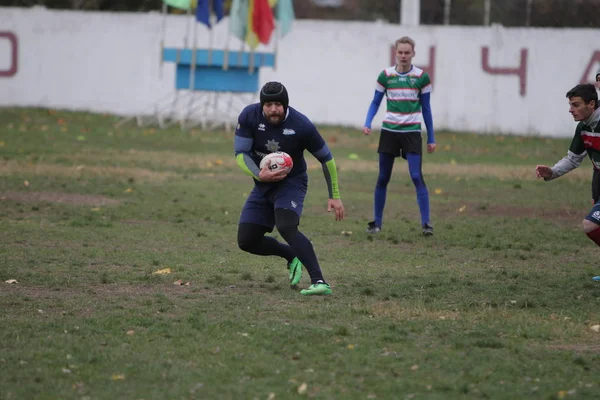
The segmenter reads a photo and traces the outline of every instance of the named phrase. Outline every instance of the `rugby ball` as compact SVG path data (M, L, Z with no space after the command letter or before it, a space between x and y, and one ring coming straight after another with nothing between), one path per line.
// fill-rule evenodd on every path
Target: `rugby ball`
M264 156L260 163L259 168L262 169L267 166L271 170L275 170L284 169L289 172L293 166L293 161L290 155L284 152L274 152Z

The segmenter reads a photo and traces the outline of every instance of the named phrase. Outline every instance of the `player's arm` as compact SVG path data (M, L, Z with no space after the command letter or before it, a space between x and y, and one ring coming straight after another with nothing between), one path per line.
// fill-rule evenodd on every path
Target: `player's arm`
M420 102L422 110L423 119L426 127L427 132L427 136L428 152L433 152L435 149L435 137L433 125L433 121L431 105L430 100L431 99L432 85L428 74L423 73L422 80L423 85L420 90Z
M587 154L581 135L581 122L577 127L577 128L569 149L566 156L561 159L553 167L541 166L537 166L536 171L539 177L542 177L546 181L555 179L579 167Z
M340 199L340 194L338 182L337 169L335 160L327 144L315 127L310 123L309 131L307 139L308 142L306 147L309 152L321 163L328 190L330 200L331 199Z
M260 176L260 170L257 164L250 156L254 141L253 136L247 125L247 114L245 110L240 114L235 132L234 145L234 152L238 166L247 174L253 177L255 180L260 181L259 174Z
M384 96L386 88L385 87L386 81L385 76L385 71L382 71L377 80L377 81L373 98L368 109L364 127L369 130L368 133L363 130L364 133L369 134L372 124L372 122L380 106Z
M587 154L586 150L579 154L575 153L569 150L567 153L567 155L557 162L554 166L550 167L551 171L551 177L544 177L545 181L555 179L579 167Z

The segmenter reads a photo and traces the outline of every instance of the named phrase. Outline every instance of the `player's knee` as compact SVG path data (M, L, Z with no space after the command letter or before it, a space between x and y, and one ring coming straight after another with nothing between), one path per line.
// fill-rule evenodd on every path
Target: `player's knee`
M421 172L411 172L410 175L412 181L415 186L420 186L424 184L424 180Z
M595 230L600 228L600 225L586 219L584 219L582 223L582 226L583 230L586 234L591 232Z
M257 244L257 240L255 238L247 236L239 235L238 233L238 245L240 249L246 252L251 252L255 248Z
M276 227L278 231L284 239L289 243L295 236L298 231L299 220L299 216L293 211L288 209L277 209L275 212Z
M243 251L252 253L254 249L259 245L262 236L253 231L251 228L243 224L238 227L238 234L237 238L238 246Z
M385 175L379 175L376 183L378 187L384 187L384 188L388 186L390 179L390 177Z
M289 243L294 237L298 231L297 224L287 223L281 223L276 225L276 227L278 231L284 239L285 240Z

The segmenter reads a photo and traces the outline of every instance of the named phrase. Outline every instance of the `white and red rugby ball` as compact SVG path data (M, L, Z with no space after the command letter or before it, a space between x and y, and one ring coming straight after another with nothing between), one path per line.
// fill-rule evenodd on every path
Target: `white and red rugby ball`
M271 171L282 169L287 170L288 173L292 169L293 165L293 161L290 155L284 152L274 152L268 154L262 158L259 167L261 169L268 165L268 167Z

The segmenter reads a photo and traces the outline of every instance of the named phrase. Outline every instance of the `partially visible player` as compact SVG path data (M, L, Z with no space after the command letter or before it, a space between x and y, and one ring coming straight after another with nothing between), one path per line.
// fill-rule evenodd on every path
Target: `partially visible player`
M300 282L303 264L312 279L310 287L301 291L302 295L327 295L332 293L330 286L325 280L312 245L308 238L298 230L308 186L307 167L303 151L308 150L322 165L329 193L327 212L334 211L336 220L342 220L345 213L339 191L336 164L328 146L314 125L306 116L289 106L288 92L280 82L269 82L262 87L260 94L260 103L249 105L239 115L234 144L236 159L240 168L254 179L254 187L241 212L238 230L238 245L243 251L262 256L275 255L286 259L288 263L290 285L294 286ZM270 170L267 165L259 169L260 160L267 154L276 151L287 152L293 158L293 167L289 173L286 169ZM265 234L272 231L275 226L287 244L280 242Z
M592 180L592 204L596 204L600 199L600 170L594 169ZM595 82L596 90L600 90L600 68L596 71Z
M383 220L383 213L386 201L388 184L391 178L395 158L400 156L408 161L409 173L416 190L417 200L420 212L423 235L428 236L433 235L433 228L430 221L429 199L428 190L422 175L422 152L421 117L423 117L427 131L427 152L432 153L436 150L430 101L432 86L428 74L411 63L415 53L415 43L410 37L402 37L395 42L397 64L382 71L377 80L374 96L369 108L363 130L364 135L370 135L372 121L378 110L384 95L387 97L387 110L380 136L378 149L379 157L379 172L374 194L374 221L368 223L367 232L373 234L381 231Z
M575 87L565 94L569 101L569 111L578 123L574 136L566 156L560 160L552 167L545 165L536 165L536 176L548 181L559 177L580 166L584 158L588 155L595 170L600 170L600 109L598 103L598 94L593 84L582 84ZM582 223L582 227L587 236L600 247L600 202L596 202ZM594 280L600 280L600 277L595 277Z

